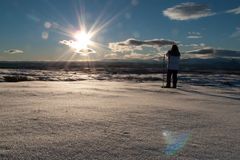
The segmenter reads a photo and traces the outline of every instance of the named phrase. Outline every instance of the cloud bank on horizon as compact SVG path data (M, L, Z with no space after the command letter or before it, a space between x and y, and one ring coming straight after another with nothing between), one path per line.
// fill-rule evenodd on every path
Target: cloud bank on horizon
M230 59L234 58L239 59L240 57L240 51L236 51L223 49L216 49L209 47L204 48L190 51L187 51L185 54L186 57L193 58L232 58Z

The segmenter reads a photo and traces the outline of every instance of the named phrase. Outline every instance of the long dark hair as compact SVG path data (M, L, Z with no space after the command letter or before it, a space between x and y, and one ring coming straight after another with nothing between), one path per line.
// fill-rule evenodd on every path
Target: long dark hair
M175 43L173 46L172 44L172 47L170 51L170 55L175 56L180 56L181 55L179 51L178 47Z

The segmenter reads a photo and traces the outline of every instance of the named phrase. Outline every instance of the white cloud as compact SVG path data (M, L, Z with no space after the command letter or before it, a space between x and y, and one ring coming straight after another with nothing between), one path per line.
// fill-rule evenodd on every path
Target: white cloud
M68 46L69 48L73 50L74 53L77 53L82 55L85 56L87 55L96 53L96 51L94 49L90 48L78 48L77 45L78 47L78 42L77 42L73 40L63 40L58 42L60 43L60 44Z
M104 58L112 59L118 57L118 54L116 53L112 53L108 54L106 54L105 53Z
M144 40L138 40L131 38L121 42L117 42L109 43L109 49L110 49L114 52L126 52L139 50L143 50L143 47L157 48L162 47L168 45L172 45L177 43L177 42L169 40L162 39Z
M23 54L24 52L24 51L17 49L8 49L10 50L5 50L4 53L13 54Z
M66 45L70 47L72 46L72 44L76 41L70 40L62 40L58 42L61 44Z
M199 32L188 32L189 35L201 35L201 33Z
M188 34L187 38L192 39L198 39L202 38L202 36L200 32L188 32Z
M169 47L169 45L172 45L177 43L177 42L169 40L162 39L142 40L138 40L131 38L124 41L119 42L115 42L109 43L109 49L114 53L110 53L106 55L105 54L105 58L130 59L153 59L151 60L158 59L159 55L166 52L165 49L165 47ZM142 51L143 49L144 51L144 52Z
M187 36L187 38L192 39L198 39L202 38L202 36L194 35L191 35Z
M207 5L194 3L192 2L186 2L188 3L184 3L174 6L163 11L163 14L173 20L188 20L199 19L199 18L211 16L215 14L215 13L211 11L211 10Z
M132 59L147 60L159 60L160 54L155 54L147 53L149 54L143 53L139 53L133 52L131 53L112 53L106 54L105 53L104 58L109 59Z
M120 42L112 42L114 43L109 43L108 48L109 46L109 50L110 48L112 52L128 52L136 50L142 50L144 49L140 46L130 46L124 45L120 45L119 46Z
M191 55L196 57L211 58L209 57L213 58L214 56L214 58L218 57L225 58L240 58L240 51L229 50L223 49L218 49L207 47L206 48L200 49L189 51L186 52L186 54Z
M194 43L190 44L185 44L187 45L182 44L178 46L189 47L197 48L200 47L205 47L207 46L203 43L198 44Z
M129 54L124 55L124 57L122 58L129 59L151 59L152 57L152 55L148 54L133 53Z
M226 11L226 13L240 14L240 5L239 7Z

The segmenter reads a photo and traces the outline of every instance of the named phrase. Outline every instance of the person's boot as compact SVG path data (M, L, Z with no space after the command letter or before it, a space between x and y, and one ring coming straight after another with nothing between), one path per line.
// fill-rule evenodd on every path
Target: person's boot
M167 83L165 87L163 88L170 88L171 86L171 74L168 70L167 77Z
M173 87L171 88L177 88L177 85L176 80L173 84Z
M171 87L167 85L162 88L169 88Z
M169 82L168 84L167 82L166 86L163 87L166 88L170 88L171 87Z

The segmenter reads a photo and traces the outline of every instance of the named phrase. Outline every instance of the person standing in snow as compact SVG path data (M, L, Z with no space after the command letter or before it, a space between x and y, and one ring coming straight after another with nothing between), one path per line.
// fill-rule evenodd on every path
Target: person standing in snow
M167 83L165 87L168 88L172 87L171 86L171 79L173 83L173 88L177 88L177 76L179 68L179 63L181 54L180 53L177 45L175 44L173 45L172 46L171 50L168 51L166 55L168 57L167 74Z

